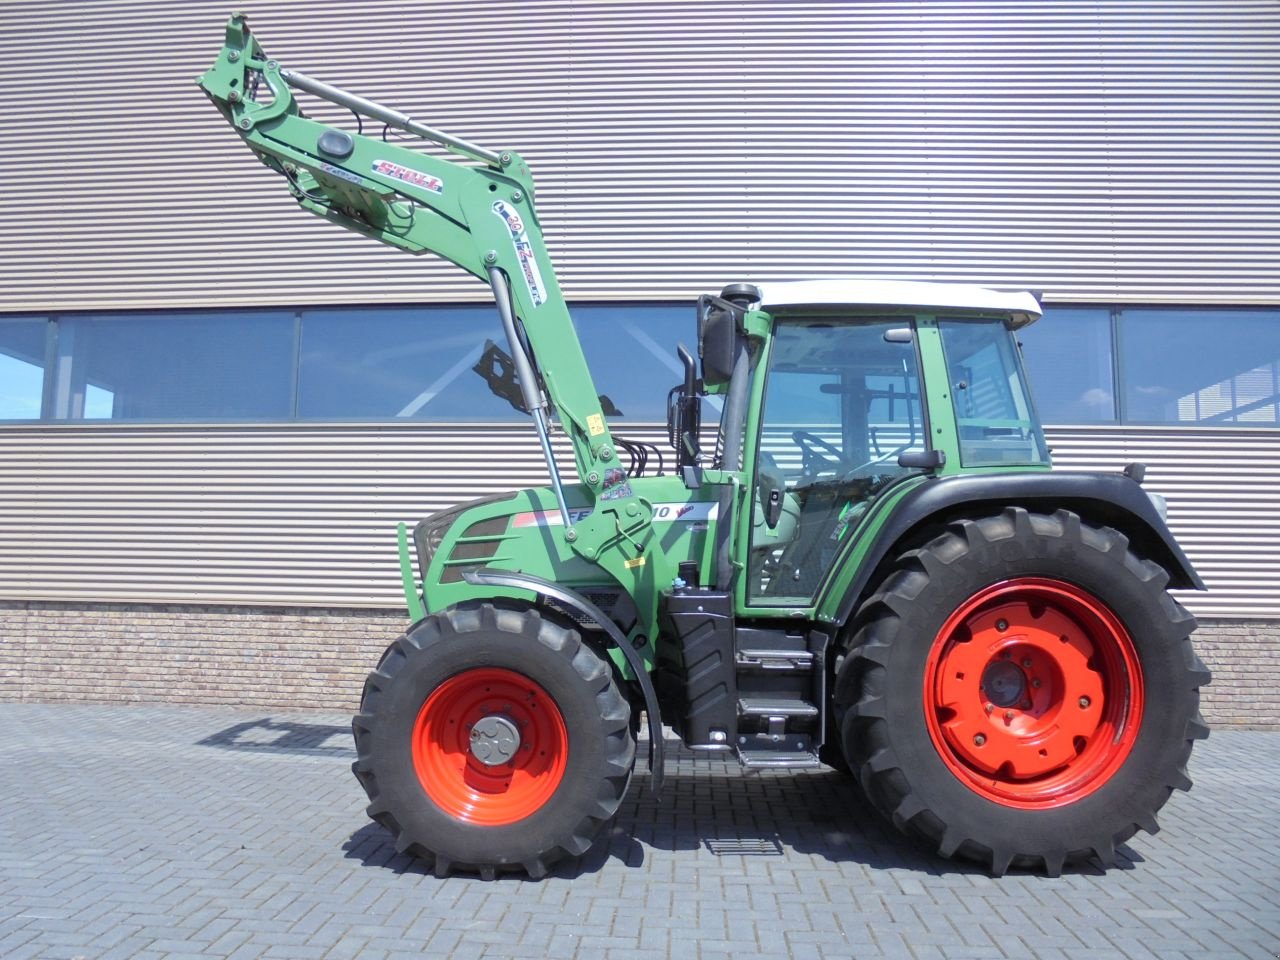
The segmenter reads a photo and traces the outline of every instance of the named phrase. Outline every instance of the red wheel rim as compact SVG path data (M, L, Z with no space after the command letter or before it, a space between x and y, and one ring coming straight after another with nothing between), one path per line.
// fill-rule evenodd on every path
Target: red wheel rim
M569 752L568 734L558 706L539 684L516 672L497 668L476 668L450 677L430 695L417 715L412 740L413 767L425 792L440 809L461 821L486 826L498 826L517 822L540 810L554 794L563 777ZM494 726L495 717L503 729L518 731L518 746L508 761L485 763L473 748L472 731L483 720L482 729Z
M941 759L960 780L983 797L1009 806L1029 808L1064 806L1101 788L1121 768L1136 739L1143 712L1143 681L1136 650L1127 630L1111 610L1087 591L1063 581L1021 577L995 584L976 593L950 616L935 639L926 665L924 699L928 730Z

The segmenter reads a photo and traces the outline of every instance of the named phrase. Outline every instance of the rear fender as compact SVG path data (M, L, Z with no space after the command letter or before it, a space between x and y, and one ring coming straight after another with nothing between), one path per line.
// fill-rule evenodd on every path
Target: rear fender
M842 627L853 615L869 587L880 580L880 570L908 544L914 545L926 530L959 517L998 512L1011 505L1038 512L1051 513L1060 509L1070 510L1093 522L1108 525L1124 533L1139 553L1163 566L1170 573L1170 588L1203 590L1207 589L1144 490L1136 481L1119 474L1039 472L951 476L931 479L906 494L874 537L862 566L840 598L823 597L818 609L834 610L833 620Z

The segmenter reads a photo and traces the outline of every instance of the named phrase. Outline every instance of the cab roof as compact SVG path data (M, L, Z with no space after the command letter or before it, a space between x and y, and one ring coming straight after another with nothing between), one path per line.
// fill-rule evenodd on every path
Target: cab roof
M1042 315L1041 306L1030 292L1003 292L973 285L852 278L760 283L761 300L760 309L776 313L793 313L805 308L850 306L877 308L996 313L1009 315L1015 328L1031 323Z

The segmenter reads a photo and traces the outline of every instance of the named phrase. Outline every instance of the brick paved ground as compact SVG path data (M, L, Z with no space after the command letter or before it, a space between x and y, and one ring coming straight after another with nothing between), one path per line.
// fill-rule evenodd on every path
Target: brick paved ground
M1198 747L1191 771L1198 785L1166 806L1159 836L1141 835L1122 850L1122 866L1105 874L1089 867L1053 880L1023 874L996 879L933 859L868 818L847 781L834 773L742 776L727 765L682 755L670 762L667 798L656 805L638 774L615 829L580 865L563 867L543 882L434 879L394 853L386 834L363 819L363 796L347 768L352 754L345 717L189 707L0 704L0 958L390 958L708 958L1033 957L1199 958L1209 956L1275 959L1280 943L1280 733L1221 731Z

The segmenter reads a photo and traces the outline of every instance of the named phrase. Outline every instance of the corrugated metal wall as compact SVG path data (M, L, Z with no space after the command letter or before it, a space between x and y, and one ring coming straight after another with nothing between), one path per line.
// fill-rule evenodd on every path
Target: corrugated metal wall
M1280 8L1271 0L1200 2L827 2L429 2L393 0L355 4L260 0L249 13L271 56L485 145L520 149L534 165L547 232L571 299L680 299L737 278L778 279L845 274L964 280L1045 290L1052 300L1280 303L1275 270L1280 243ZM482 299L485 290L442 264L414 259L325 226L295 208L279 181L248 154L191 82L215 57L232 0L64 0L50 4L0 4L0 96L8 106L0 154L0 310Z
M770 280L846 274L967 281L1044 290L1051 301L1280 304L1280 4L1266 2L830 2L372 2L352 4L262 0L248 11L269 52L290 66L392 105L472 141L523 151L538 175L542 216L567 295L577 300L681 300L734 279ZM440 262L411 258L331 228L296 210L281 184L247 153L192 83L216 55L232 0L64 0L50 4L0 4L0 95L9 106L0 150L0 312L192 306L483 300L486 290ZM399 603L392 528L459 499L543 481L543 467L529 429L438 425L132 426L0 426L0 598L389 606ZM1280 433L1261 430L1060 428L1051 431L1059 465L1116 468L1131 458L1151 463L1149 487L1171 496L1174 527L1214 591L1190 604L1206 616L1280 617L1280 581L1270 545L1280 527Z
M532 429L519 424L492 427L396 424L384 425L6 427L0 430L0 598L379 607L401 605L394 526L465 499L547 481ZM1133 458L1149 463L1147 488L1169 496L1172 528L1212 591L1184 597L1195 613L1216 617L1280 617L1280 580L1274 543L1280 535L1280 433L1273 431L1186 429L1059 428L1049 431L1057 468L1117 470ZM630 429L625 434L658 441L659 432ZM572 463L563 444L561 462Z
M1179 597L1195 614L1206 617L1280 617L1280 501L1280 430L1161 428L1147 426L1123 428L1046 427L1055 469L1120 471L1128 462L1139 461L1149 465L1144 488L1169 498L1169 526L1209 588L1208 594L1190 593Z

